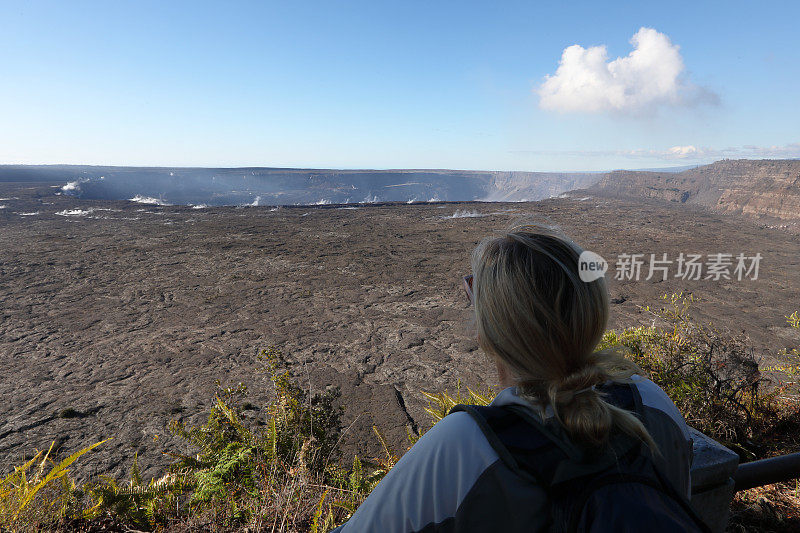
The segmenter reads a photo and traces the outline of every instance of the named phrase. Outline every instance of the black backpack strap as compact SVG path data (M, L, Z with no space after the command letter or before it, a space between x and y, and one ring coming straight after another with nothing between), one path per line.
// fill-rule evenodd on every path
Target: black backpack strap
M453 407L448 414L462 411L468 413L479 426L487 440L503 462L511 469L523 477L534 481L548 492L554 476L561 462L569 458L569 454L557 444L558 439L540 423L532 424L520 415L517 410L505 407L467 405L459 404Z
M652 467L664 491L670 495L674 500L678 501L686 512L704 533L712 533L711 529L701 517L697 513L692 506L690 500L684 495L678 492L670 482L669 482L656 465L652 462Z
M497 407L458 404L451 408L447 415L462 411L468 413L478 425L492 447L495 451L506 464L515 470L520 469L517 462L498 436L493 427L497 427L504 428L513 423L509 416L509 412Z
M642 399L637 387L632 383L623 383L607 382L596 387L596 390L602 393L605 401L619 408L631 411L641 416L643 411Z

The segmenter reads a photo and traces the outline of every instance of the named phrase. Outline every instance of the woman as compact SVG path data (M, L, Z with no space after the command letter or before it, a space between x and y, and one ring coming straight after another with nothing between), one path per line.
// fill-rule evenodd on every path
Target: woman
M472 278L466 278L469 297L474 305L478 344L496 368L503 389L490 404L492 408L481 413L518 411L535 437L540 426L564 450L575 450L577 463L590 466L612 451L618 442L637 442L634 459L653 464L663 476L664 488L689 498L691 443L685 422L671 400L632 363L612 351L594 352L607 324L609 309L607 288L603 277L591 282L581 281L577 264L582 248L552 227L522 223L499 236L483 240L472 253ZM526 476L515 464L481 415L468 412L452 412L426 433L401 459L339 531L424 532L443 531L541 531L553 527L555 498L552 488L536 476ZM637 415L613 403L609 387L628 387L638 399L641 412ZM528 453L535 470L553 462L552 455ZM633 452L625 451L627 461Z

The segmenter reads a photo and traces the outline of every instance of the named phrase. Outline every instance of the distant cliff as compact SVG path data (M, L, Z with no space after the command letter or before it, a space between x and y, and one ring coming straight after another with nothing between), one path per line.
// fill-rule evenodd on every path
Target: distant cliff
M610 172L588 189L594 193L622 197L653 198L674 202L702 205L720 212L741 213L753 216L767 216L790 220L800 220L800 160L725 160L677 173L620 171Z
M586 187L600 179L602 175L597 173L555 173L533 172L493 172L490 179L485 200L492 201L529 201L538 200L555 196L567 191Z

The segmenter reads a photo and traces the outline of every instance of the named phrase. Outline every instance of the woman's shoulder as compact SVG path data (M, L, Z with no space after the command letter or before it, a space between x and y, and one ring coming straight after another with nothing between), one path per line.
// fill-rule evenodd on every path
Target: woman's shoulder
M404 533L411 531L420 531L433 524L440 524L454 518L458 509L476 485L484 472L500 459L483 435L480 428L466 412L455 412L443 418L429 430L407 451L362 504L341 531L376 531Z
M643 407L647 410L655 410L665 415L677 425L687 440L690 438L687 426L683 417L677 407L672 401L663 389L651 380L639 375L635 375L631 378L634 385L637 389L641 398Z
M457 499L463 498L483 472L500 458L486 439L477 423L466 412L456 412L446 416L425 433L403 456L390 474L398 477L395 482L408 483L418 487L450 487L445 492L432 495L434 498Z
M454 412L444 417L425 433L407 453L411 459L419 460L417 456L424 456L427 461L443 460L444 458L457 456L461 458L470 457L472 465L478 469L484 468L498 459L497 454L488 442L483 436L482 430L472 417L467 412Z
M693 455L693 447L691 435L683 417L678 409L663 389L649 379L639 376L633 376L633 383L641 396L644 413L643 421L649 432L658 445L661 454L657 462L678 491L691 497L691 478L690 467Z

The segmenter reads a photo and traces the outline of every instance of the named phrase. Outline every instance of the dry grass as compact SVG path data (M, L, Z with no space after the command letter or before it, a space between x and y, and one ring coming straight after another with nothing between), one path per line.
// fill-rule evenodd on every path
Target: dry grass
M773 484L738 492L735 496L731 506L731 515L727 531L736 533L757 531L761 532L794 533L800 531L800 480Z

